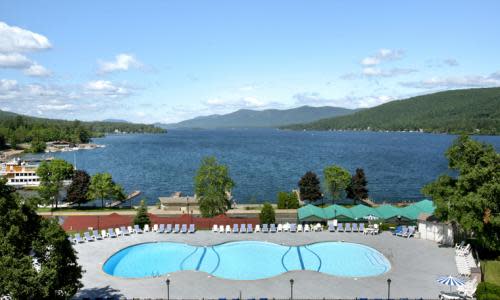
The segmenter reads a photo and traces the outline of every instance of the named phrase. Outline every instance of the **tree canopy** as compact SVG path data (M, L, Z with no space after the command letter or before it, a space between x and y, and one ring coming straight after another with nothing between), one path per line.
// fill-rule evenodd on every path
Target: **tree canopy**
M274 224L275 222L275 211L273 207L270 203L266 202L263 206L259 215L259 217L261 224Z
M225 213L231 206L229 196L231 191L235 184L229 175L229 170L227 166L218 163L215 157L205 157L202 161L194 180L195 188L195 193L199 203L200 211L203 217L211 217Z
M277 203L278 209L296 209L300 206L298 198L296 193L294 192L286 192L280 191L282 192L278 192L277 199Z
M335 165L331 165L324 168L323 172L326 191L331 195L332 201L339 200L344 196L346 189L350 183L351 177L350 173L345 169L339 166Z
M322 195L320 187L320 182L316 174L311 171L307 171L298 182L301 200L305 200L313 202L322 198Z
M87 197L92 200L101 200L101 206L104 207L105 205L104 200L109 200L113 201L118 200L125 200L126 196L121 185L115 183L112 178L111 174L107 173L97 173L91 177L90 185L87 193Z
M66 201L73 204L79 204L77 205L83 204L89 201L88 195L87 195L90 183L90 177L86 171L82 170L76 170L73 175L72 182L68 188L67 193Z
M35 205L28 200L23 200L15 193L11 187L5 185L5 181L0 179L0 295L10 297L14 299L70 299L81 286L80 279L82 275L82 268L78 266L75 252L69 241L66 234L58 224L57 219L45 219L36 214Z
M456 176L442 175L436 180L423 188L423 193L433 198L436 206L435 215L443 220L455 222L472 238L477 240L478 245L488 250L500 251L500 241L499 237L500 227L500 154L490 145L475 141L466 136L460 136L446 152L450 168Z
M347 194L347 198L352 199L355 205L359 200L368 198L367 180L363 168L357 168L355 173L352 177L348 186L346 190Z
M63 181L71 178L73 174L73 166L69 163L64 160L60 159L56 159L49 161L45 161L40 164L37 170L37 174L40 178L40 186L38 192L44 203L53 205L55 205L56 209L59 201L59 194L61 189L63 185Z

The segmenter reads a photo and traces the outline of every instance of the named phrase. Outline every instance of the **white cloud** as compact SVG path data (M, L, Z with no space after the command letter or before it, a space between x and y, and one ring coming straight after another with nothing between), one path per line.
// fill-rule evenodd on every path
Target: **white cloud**
M48 39L44 36L40 34L32 32L28 30L13 26L10 26L4 22L0 22L0 52L7 53L27 52L43 50L51 48L51 45Z
M500 86L500 72L496 72L491 74L487 76L465 76L443 77L435 77L419 81L413 82L404 82L400 83L402 86L423 89L447 89L458 88L487 87Z
M131 54L119 54L115 56L115 61L103 61L99 62L99 68L98 73L108 73L118 71L126 71L133 68L140 68L144 65L139 61Z
M106 80L94 80L96 81L91 81L85 84L84 87L87 93L95 95L105 96L113 98L129 96L131 93L130 89L120 84L116 84L110 81Z
M67 111L71 110L75 108L75 106L71 104L41 104L36 107L43 113L45 111Z
M386 70L383 70L379 68L371 67L365 67L367 68L363 68L362 73L363 75L371 77L392 77L396 76L409 74L417 71L418 70L407 68L394 68Z
M371 107L379 105L390 101L395 99L394 97L386 95L375 95L357 96L351 95L337 98L333 98L325 97L316 92L310 93L298 93L293 96L296 105L323 106L331 106L349 108L360 108Z
M32 65L32 61L25 56L21 54L17 53L8 53L4 54L0 53L0 68L17 68L21 69L26 68Z
M459 63L456 59L450 58L446 59L444 59L443 62L445 65L452 67L460 65L459 64Z
M365 57L361 62L362 65L367 66L374 66L386 61L396 60L402 58L404 54L404 50L394 49L379 49L376 54L371 56Z
M29 75L27 76L42 77L46 77L51 75L51 72L47 69L41 65L35 63L31 65L31 66L24 70L24 74Z

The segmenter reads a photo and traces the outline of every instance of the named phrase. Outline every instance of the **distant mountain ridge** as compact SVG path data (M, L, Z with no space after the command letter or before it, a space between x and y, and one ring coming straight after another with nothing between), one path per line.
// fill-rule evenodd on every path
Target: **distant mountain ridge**
M206 116L202 116L172 124L156 124L165 129L184 128L204 128L208 129L219 128L274 128L291 124L311 122L324 118L347 115L358 111L351 109L325 106L321 107L302 106L296 108L280 110L278 109L270 109L259 111L257 110L243 109L227 114L219 115L218 114Z
M434 93L401 100L392 101L375 107L354 113L350 115L324 119L308 123L283 126L282 129L305 130L349 130L404 131L418 131L442 133L452 133L487 134L500 135L500 88L496 88L485 88L454 90Z

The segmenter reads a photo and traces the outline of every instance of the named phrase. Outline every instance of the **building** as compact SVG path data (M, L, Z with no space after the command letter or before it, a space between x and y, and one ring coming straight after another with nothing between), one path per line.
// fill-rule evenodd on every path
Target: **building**
M1 164L0 175L7 180L6 184L12 186L18 187L39 186L40 184L40 178L36 174L38 168L38 164L31 164L27 162L22 161L19 159L15 159L11 161Z
M185 196L180 192L174 192L171 196L165 197L159 197L160 204L162 209L172 211L180 211L184 213L192 212L195 210L199 210L199 205L196 196Z

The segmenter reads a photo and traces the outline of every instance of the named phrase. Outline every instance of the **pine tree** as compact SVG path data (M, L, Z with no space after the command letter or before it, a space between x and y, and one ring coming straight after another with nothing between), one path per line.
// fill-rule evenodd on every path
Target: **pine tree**
M134 218L134 224L138 225L142 228L144 228L144 225L149 224L147 225L151 225L151 221L147 213L147 208L144 198L142 201L141 199L140 205L137 212L135 217Z
M274 224L275 222L275 211L272 205L271 204L266 202L263 206L259 215L260 220L261 224Z
M303 176L298 183L299 188L300 192L300 196L302 200L307 200L313 202L322 198L322 194L320 188L320 182L316 174L311 171L307 171Z
M357 168L355 173L356 174L352 176L351 181L349 185L346 190L347 194L347 198L352 199L354 203L355 204L356 204L358 200L369 198L368 197L367 180L363 169L361 168Z

